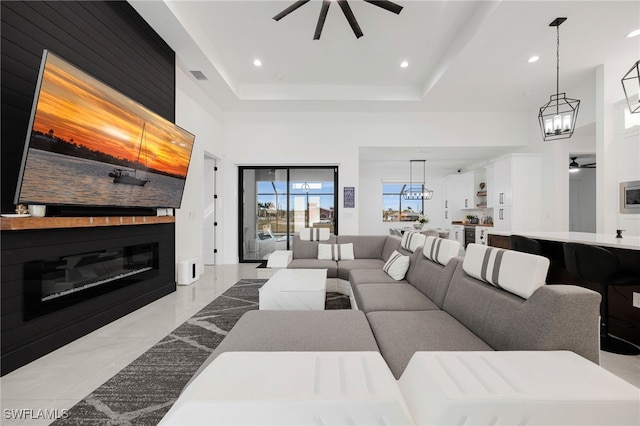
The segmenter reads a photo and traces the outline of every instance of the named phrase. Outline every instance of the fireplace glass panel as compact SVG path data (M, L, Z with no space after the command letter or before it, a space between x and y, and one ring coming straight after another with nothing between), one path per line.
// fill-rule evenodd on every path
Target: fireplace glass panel
M158 244L154 243L101 250L44 259L38 261L26 263L24 267L25 287L25 316L29 319L37 317L139 281L146 279L158 270Z

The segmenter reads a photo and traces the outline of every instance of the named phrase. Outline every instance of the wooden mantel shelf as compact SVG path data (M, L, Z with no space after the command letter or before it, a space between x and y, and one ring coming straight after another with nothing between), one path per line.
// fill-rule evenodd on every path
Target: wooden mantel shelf
M109 217L33 217L11 218L0 218L0 230L4 231L19 230L48 229L63 228L97 227L112 226L171 223L175 222L175 216L113 216Z

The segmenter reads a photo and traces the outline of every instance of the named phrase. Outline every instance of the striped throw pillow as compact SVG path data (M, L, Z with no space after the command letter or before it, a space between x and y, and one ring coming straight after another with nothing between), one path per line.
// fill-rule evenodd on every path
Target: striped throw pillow
M451 259L459 254L460 243L458 241L428 236L426 239L423 250L423 255L428 259L432 261L446 266Z
M387 273L389 276L395 280L402 280L405 276L410 264L410 256L403 255L396 250L391 255L383 267L383 271Z
M337 244L323 244L321 242L318 246L318 260L354 260L353 243Z

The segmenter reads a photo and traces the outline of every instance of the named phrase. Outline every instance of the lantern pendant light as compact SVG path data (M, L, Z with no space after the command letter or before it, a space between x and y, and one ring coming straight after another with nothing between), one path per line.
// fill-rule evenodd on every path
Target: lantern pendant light
M640 60L638 60L625 75L621 80L626 100L631 114L640 113Z
M435 191L426 188L426 160L410 160L410 181L409 188L406 188L403 192L403 198L406 200L431 200ZM413 181L413 172L414 164L418 163L422 163L422 182L414 186Z
M559 93L559 27L567 18L558 17L548 25L552 27L556 27L557 33L557 53L556 57L557 61L556 74L556 93L550 96L550 101L541 107L538 117L544 141L569 138L573 135L580 102L576 99L567 98L565 93Z

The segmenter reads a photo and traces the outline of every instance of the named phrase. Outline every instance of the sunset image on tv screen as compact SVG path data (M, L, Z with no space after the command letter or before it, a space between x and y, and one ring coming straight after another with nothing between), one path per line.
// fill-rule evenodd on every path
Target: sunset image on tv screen
M40 83L19 196L20 203L112 206L179 207L194 140L193 135L51 53L45 51L46 59ZM54 192L51 185L56 185Z

